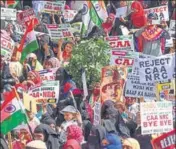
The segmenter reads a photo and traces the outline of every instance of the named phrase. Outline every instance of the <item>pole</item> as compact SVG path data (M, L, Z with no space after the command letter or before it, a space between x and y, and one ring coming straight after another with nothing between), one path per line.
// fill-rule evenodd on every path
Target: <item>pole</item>
M8 134L8 143L9 149L13 149L12 143L11 132L8 132L7 136Z

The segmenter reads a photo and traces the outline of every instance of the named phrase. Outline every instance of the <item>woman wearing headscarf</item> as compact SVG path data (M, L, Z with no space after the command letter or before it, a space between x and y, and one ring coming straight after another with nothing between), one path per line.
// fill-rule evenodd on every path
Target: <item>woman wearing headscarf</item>
M81 149L81 147L79 143L75 140L74 139L71 139L67 140L67 141L63 147L63 149Z
M60 63L58 59L55 57L53 57L45 61L44 65L44 69L55 68L59 68L60 67Z
M59 140L59 135L49 126L45 124L41 124L35 128L34 133L34 139L36 140L40 140L45 142L47 147L47 149L59 149L60 145Z

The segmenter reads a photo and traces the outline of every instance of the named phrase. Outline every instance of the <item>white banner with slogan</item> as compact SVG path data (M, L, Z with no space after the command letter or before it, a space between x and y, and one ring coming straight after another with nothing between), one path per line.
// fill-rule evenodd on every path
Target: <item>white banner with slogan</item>
M56 76L56 70L57 72L58 68L52 68L50 69L46 69L39 71L40 76L42 81L51 81L55 80Z
M70 23L68 22L72 21L78 12L79 11L73 10L64 10L64 12L63 13L65 22Z
M17 18L17 10L16 9L6 8L1 8L1 20L16 20Z
M140 103L140 107L141 121L141 129L142 135L155 134L159 134L166 133L172 130L173 130L173 121L172 106L172 102L168 101L165 101L161 102L146 102Z

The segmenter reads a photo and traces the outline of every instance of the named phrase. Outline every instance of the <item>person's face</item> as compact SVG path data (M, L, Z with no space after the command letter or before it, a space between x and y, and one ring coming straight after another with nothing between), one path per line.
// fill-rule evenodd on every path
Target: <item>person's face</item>
M65 149L73 149L73 147L71 146L69 146Z
M72 113L66 112L64 114L64 119L67 121L73 120L74 117Z
M124 144L123 149L134 149L132 147L125 145Z
M66 44L64 51L68 53L71 53L72 51L72 44Z
M30 120L32 120L34 118L34 114L32 112L28 112L27 114Z
M34 80L35 79L34 74L33 76L30 72L27 77L27 80Z
M52 68L52 66L51 62L46 62L44 66L44 69L48 69Z
M39 140L44 141L44 135L41 133L34 133L34 138L35 140Z
M107 23L109 23L113 22L113 18L109 16L107 19Z
M53 124L48 125L55 131L56 130L56 126Z
M81 40L80 36L75 36L75 41L80 41Z

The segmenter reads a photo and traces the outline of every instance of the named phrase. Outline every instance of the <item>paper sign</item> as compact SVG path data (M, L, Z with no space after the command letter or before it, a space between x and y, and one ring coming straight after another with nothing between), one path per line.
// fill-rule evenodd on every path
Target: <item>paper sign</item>
M16 9L6 8L1 8L1 20L16 20L17 19L16 14L17 16L17 10Z
M48 103L57 103L57 102L59 98L59 81L45 81L40 85L42 86L38 86L30 89L28 92L29 95L35 98L38 103L42 103L43 101L41 100L46 99Z
M172 102L168 101L164 101L162 102L150 102L140 103L141 122L141 129L142 135L153 134L157 134L166 133L172 130L173 130L173 121L172 106Z
M141 83L151 82L164 81L174 78L175 60L175 56L173 54L169 54L167 55L163 55L155 58L151 58L139 59L138 64L140 80Z
M155 99L156 97L155 84L153 83L140 83L139 78L140 77L135 75L129 74L128 73L128 77L126 83L125 92L125 96L128 97L135 97L137 98L144 97L144 100L151 99Z
M158 20L163 21L161 20L169 21L169 17L168 6L166 5L163 6L150 8L148 9L144 9L145 14L146 18L150 13L155 13L157 15L157 19L155 20Z
M130 51L134 51L134 45L133 36L131 35L127 35L129 36L114 36L106 37L105 40L107 40L110 46L113 50L123 50Z
M121 7L116 9L116 17L118 18L122 17L126 17L127 15L127 11L128 9L126 5L125 7Z
M71 27L72 33L77 32L81 33L82 28L82 24L84 23L81 22L75 22L77 23L72 23L71 25L72 29Z
M175 34L176 30L176 25L175 20L170 20L169 32L171 37L174 39L176 38L176 32Z
M56 71L59 69L57 68L54 68L50 69L46 69L39 71L40 76L42 81L54 81L56 77Z
M176 129L173 130L160 136L156 138L151 141L153 148L154 149L175 149L176 135Z
M95 102L94 113L94 123L93 121L94 126L102 124L101 123L101 103L99 102Z
M79 11L73 10L64 10L64 12L63 13L65 22L67 22L67 23L73 20L76 15L78 12Z

